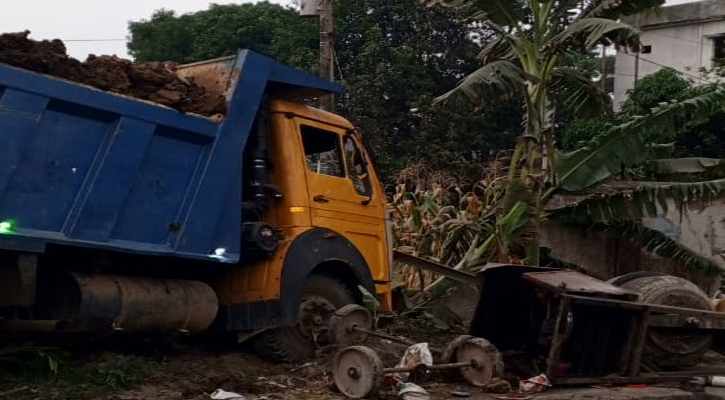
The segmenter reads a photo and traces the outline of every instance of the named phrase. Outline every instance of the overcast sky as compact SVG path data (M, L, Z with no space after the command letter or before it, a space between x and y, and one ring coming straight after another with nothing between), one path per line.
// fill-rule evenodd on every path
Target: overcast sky
M110 1L87 0L13 0L11 6L4 6L0 15L0 32L14 32L30 30L32 39L61 39L65 42L71 56L83 60L89 53L100 54L115 54L127 58L125 38L128 34L127 27L129 21L136 21L149 18L155 10L163 8L174 10L179 14L207 9L210 2L221 4L255 2L251 0L223 1L193 0L122 0ZM292 0L269 0L275 3L286 5L292 4ZM679 4L694 0L668 0L668 4Z

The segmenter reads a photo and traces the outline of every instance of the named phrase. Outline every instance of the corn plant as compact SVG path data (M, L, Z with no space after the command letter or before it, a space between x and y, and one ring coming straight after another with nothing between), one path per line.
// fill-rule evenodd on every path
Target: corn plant
M394 241L397 248L417 256L424 257L448 265L458 265L469 259L473 249L481 245L481 238L486 238L496 230L495 215L499 210L499 205L503 198L503 181L505 174L501 167L502 163L497 160L483 167L485 174L476 182L467 182L443 172L431 171L423 163L413 164L399 173L395 190L392 200ZM402 275L402 281L407 288L417 288L422 290L439 279L433 273L406 266L398 266ZM487 253L484 258L490 257L495 249L491 248L492 252Z

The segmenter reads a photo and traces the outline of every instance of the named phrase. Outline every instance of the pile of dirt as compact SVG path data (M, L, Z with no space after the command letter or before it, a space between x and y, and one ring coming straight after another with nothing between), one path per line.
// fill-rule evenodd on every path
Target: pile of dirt
M99 56L90 55L86 61L82 62L69 56L63 42L57 39L38 41L28 39L29 31L0 34L0 62L17 67L88 85L99 89L150 101L185 112L209 116L226 113L225 97L216 95L207 95L205 89L191 80L180 79L174 72L176 64L172 62L150 62L139 64L114 56L103 55Z

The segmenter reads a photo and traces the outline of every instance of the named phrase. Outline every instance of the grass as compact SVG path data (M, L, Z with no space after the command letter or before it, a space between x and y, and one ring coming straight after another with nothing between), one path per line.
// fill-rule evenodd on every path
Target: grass
M0 358L0 395L6 393L8 399L21 400L31 399L46 400L89 400L102 395L126 389L142 381L155 366L155 361L148 357L105 352L85 359L71 360L69 354L58 348L42 348L42 355L35 351L33 346L28 346L22 351L10 351L14 357ZM55 360L55 368L52 368L53 362L47 361L51 358ZM0 350L0 355L9 347L6 346Z

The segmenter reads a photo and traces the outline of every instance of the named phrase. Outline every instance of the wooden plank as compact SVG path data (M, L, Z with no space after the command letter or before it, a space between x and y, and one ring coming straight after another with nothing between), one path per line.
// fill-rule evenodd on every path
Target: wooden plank
M571 309L571 300L567 298L561 298L559 305L548 357L547 362L546 374L551 382L555 382L558 371L558 366L561 356L561 352L564 344L568 337L568 316Z
M627 376L635 377L639 376L641 369L642 356L647 330L649 325L650 313L648 309L644 309L641 314L636 319L635 326L632 332L633 342L632 350L630 357L629 367L626 372Z
M627 338L625 343L623 347L620 359L620 375L625 376L627 375L630 368L631 362L631 358L635 344L635 335L630 334ZM628 314L630 319L629 324L628 331L633 332L638 325L641 318L641 314L636 312L629 312Z
M395 260L408 265L433 272L451 279L477 288L480 280L475 275L461 271L456 270L452 268L436 262L408 254L395 250L394 255Z

